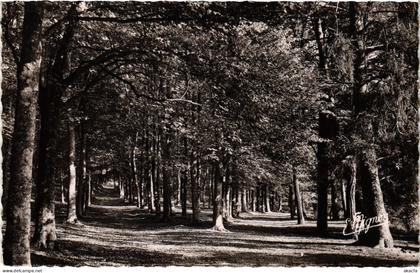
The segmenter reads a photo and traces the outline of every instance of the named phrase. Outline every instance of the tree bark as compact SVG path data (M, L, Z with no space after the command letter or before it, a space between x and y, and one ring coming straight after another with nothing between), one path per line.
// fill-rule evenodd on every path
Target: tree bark
M90 207L91 205L92 189L92 187L91 182L92 184L91 178L91 174L89 173L87 181L87 188L86 203L87 207Z
M181 172L181 210L182 210L181 214L183 217L187 216L187 179L188 181L187 174L187 170L183 169Z
M319 114L319 136L324 140L318 144L317 157L317 171L318 175L317 182L317 192L318 196L317 215L317 231L322 234L327 232L328 226L328 196L329 176L330 162L331 160L329 155L330 153L331 146L330 142L337 136L338 130L338 123L335 114L329 111L321 111Z
M60 169L60 176L59 174L60 180L60 185L61 191L60 189L61 198L61 202L62 204L66 203L65 198L65 185L63 176L61 167Z
M120 194L120 198L124 200L125 198L125 189L124 182L120 175L118 177L119 182Z
M241 212L248 212L248 208L247 191L246 189L242 189L241 194Z
M161 152L160 139L159 130L160 129L156 128L155 150L156 155L155 166L155 174L154 178L155 178L154 182L155 190L155 204L156 214L159 215L161 214L161 203L160 184L160 180L161 160Z
M299 182L297 178L297 173L295 168L293 166L293 171L292 178L293 176L293 181L295 196L295 202L297 209L297 216L298 224L303 224L305 223L304 216L303 208L302 199L300 191Z
M17 96L11 160L11 174L6 210L6 231L4 241L4 263L7 265L31 265L30 252L30 238L31 212L30 207L32 183L32 168L35 143L36 123L36 111L37 97L39 89L39 76L41 57L43 3L29 2L24 3L24 17L20 58L17 71ZM51 218L50 212L46 217Z
M169 221L171 216L172 196L172 191L170 175L169 164L171 157L171 141L169 133L164 133L161 137L161 144L163 156L163 164L162 168L163 182L163 212L162 221Z
M290 213L290 214L292 221L295 217L295 208L296 210L295 203L296 205L294 194L293 184L290 184L289 187L288 202Z
M239 213L242 212L242 207L244 198L243 195L243 189L239 189L239 187L236 192L237 192L236 201L236 206L237 216L239 216Z
M356 213L356 193L357 171L357 163L356 158L353 156L349 158L348 159L346 163L348 165L349 173L348 181L346 190L347 204L347 210L346 214L350 222L347 222L346 233L350 233L354 231L351 223L353 223L355 219ZM357 234L355 237L356 237L357 240Z
M181 187L181 170L179 167L177 170L177 192L176 205L178 205L178 207L181 203L181 190L182 192Z
M85 213L86 208L86 204L85 202L86 198L85 196L87 188L86 186L87 180L87 168L86 163L87 165L86 144L86 139L85 126L84 121L81 121L79 128L80 128L80 155L78 163L79 163L79 173L78 178L76 184L76 190L77 194L76 201L76 206L77 216L80 217Z
M69 139L69 177L68 200L68 208L67 223L75 223L79 220L77 218L76 205L76 194L77 196L76 187L76 168L75 164L76 156L76 146L75 133L75 129L73 124L69 123L68 127Z
M339 208L337 198L337 192L334 179L332 180L330 184L331 190L331 208L332 220L339 220Z
M46 66L47 68L43 71L40 84L39 103L41 126L39 135L38 162L39 162L37 180L35 206L36 215L35 222L35 229L33 239L34 246L40 248L53 247L56 238L55 211L54 197L55 199L55 190L54 171L57 159L56 156L58 133L61 98L65 86L57 82L65 75L67 57L71 42L74 35L74 30L77 23L76 16L72 16L76 11L76 4L69 11L69 21L58 44L56 57L53 63L53 67Z
M365 50L364 51L366 30L364 19L365 17L360 7L360 3L354 2L349 2L349 17L350 25L349 30L353 48L353 67L350 79L353 85L352 92L353 120L355 124L355 134L357 139L363 141L363 145L358 145L357 159L360 159L357 165L359 169L363 198L365 204L365 217L369 218L374 217L381 217L385 219L380 226L372 228L366 233L360 233L358 244L383 247L389 248L393 248L393 239L389 227L389 220L385 208L378 172L375 147L375 135L373 127L372 116L368 115L369 109L369 100L366 96L367 82L364 78L365 69L363 66L366 59Z
M257 208L256 209L257 205L257 200L256 193L256 189L254 188L251 192L251 196L252 202L251 200L252 206L252 212L255 212Z
M265 211L266 212L271 212L270 199L270 193L269 186L268 183L265 187L264 193Z
M393 248L393 239L389 227L389 221L387 213L385 209L382 192L379 179L377 161L376 152L373 146L364 149L360 156L360 172L363 198L365 203L370 204L366 207L365 218L382 217L385 219L380 226L370 228L367 233L361 232L358 243L375 247Z
M190 156L190 168L191 190L192 212L192 223L195 224L199 223L199 215L200 211L199 198L200 197L199 188L198 182L196 178L198 177L199 173L198 174L199 169L197 160L195 160L195 155L194 151L193 151ZM197 170L197 176L195 175L195 171L193 170Z
M346 185L350 182L345 182L347 181L349 181L343 178L341 180L340 188L341 192L342 204L343 209L345 218L349 217L348 216L347 211L347 202Z
M224 208L222 189L225 178L225 175L222 175L222 171L223 167L221 163L217 161L214 165L215 177L214 181L213 208L213 230L220 231L224 231L226 230L223 223L223 206Z
M138 132L136 132L135 141L134 139L134 144L131 150L131 158L132 176L133 182L136 187L137 191L137 207L142 207L142 191L141 180L138 179L137 160L137 148Z

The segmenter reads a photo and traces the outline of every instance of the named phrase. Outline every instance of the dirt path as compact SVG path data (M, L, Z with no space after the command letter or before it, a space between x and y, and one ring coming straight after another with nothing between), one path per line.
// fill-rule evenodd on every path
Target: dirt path
M247 213L242 215L240 219L235 219L226 227L231 231L222 233L211 231L211 212L203 209L202 216L203 223L198 227L190 226L188 219L181 218L177 212L171 223L162 223L154 216L133 206L125 206L114 191L105 191L94 199L94 204L88 211L86 216L78 226L58 225L58 240L55 251L47 252L38 251L33 253L33 265L68 265L107 266L202 265L255 266L300 266L304 265L335 266L411 266L418 264L418 245L404 241L396 240L397 250L383 250L352 246L352 241L340 235L343 226L341 222L330 223L331 232L327 238L314 236L315 222L311 221L302 226L298 226L295 221L288 220L288 215L280 213Z

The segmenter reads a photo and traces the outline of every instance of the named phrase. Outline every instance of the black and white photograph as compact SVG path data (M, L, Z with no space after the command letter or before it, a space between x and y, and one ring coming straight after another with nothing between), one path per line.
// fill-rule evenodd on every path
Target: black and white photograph
M306 267L357 267L363 269L397 268L399 273L416 273L419 265L419 146L418 99L419 47L418 2L337 2L135 1L0 1L1 31L1 190L1 272L22 273L19 268L35 267L35 273L68 267L88 273L90 268L106 267L122 273L133 267L174 268L251 268L261 272L262 267L297 269Z

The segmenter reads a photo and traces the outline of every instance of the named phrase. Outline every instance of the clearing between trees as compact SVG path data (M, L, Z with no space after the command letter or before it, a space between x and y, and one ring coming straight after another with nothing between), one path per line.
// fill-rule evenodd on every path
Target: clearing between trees
M226 225L228 232L218 232L211 230L211 211L207 209L202 210L201 225L192 226L189 219L181 218L179 208L175 207L173 220L168 223L161 222L156 216L134 206L125 206L123 200L119 198L119 192L111 189L104 189L94 200L80 224L71 225L59 221L57 228L58 239L54 251L32 251L33 265L82 266L209 266L213 265L226 266L399 266L417 266L419 245L406 238L395 238L395 249L379 249L351 245L355 240L345 238L342 233L345 221L330 221L330 233L324 237L316 236L316 222L308 220L304 225L297 225L295 220L290 220L290 214L277 212L265 213L253 212L243 213Z

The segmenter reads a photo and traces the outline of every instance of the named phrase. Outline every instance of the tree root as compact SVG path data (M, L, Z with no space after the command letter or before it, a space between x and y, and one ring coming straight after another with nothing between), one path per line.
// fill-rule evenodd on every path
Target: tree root
M222 226L223 227L218 226L214 226L209 230L219 232L230 232L230 231L226 229L226 228Z

